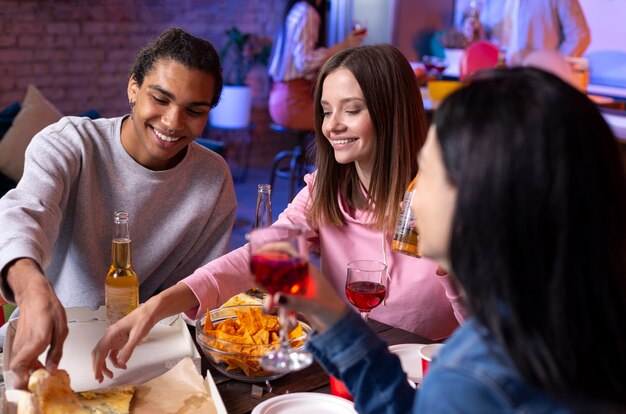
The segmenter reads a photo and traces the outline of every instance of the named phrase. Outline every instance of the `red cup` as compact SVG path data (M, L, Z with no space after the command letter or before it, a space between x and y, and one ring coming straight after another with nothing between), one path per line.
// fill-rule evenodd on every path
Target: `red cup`
M353 398L344 383L333 376L329 376L330 378L330 386L331 394L340 397L344 398L350 401L353 401Z
M420 349L419 353L421 358L422 370L422 378L424 378L426 374L429 367L430 363L439 351L445 344L439 343L435 343L437 344L432 344L424 346Z

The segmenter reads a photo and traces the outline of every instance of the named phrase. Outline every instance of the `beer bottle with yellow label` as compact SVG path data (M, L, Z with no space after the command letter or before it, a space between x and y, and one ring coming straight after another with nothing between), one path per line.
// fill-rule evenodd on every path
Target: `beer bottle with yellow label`
M392 251L398 252L415 257L422 257L419 248L419 235L415 226L415 218L411 211L411 202L414 189L418 176L416 176L410 183L407 188L405 194L400 210L394 236L392 242Z
M106 316L107 325L113 324L131 312L138 307L139 299L139 284L137 275L133 269L131 258L131 241L129 233L128 220L128 213L125 211L116 211L114 218L114 236L112 242L112 260L110 268L105 281L105 294Z

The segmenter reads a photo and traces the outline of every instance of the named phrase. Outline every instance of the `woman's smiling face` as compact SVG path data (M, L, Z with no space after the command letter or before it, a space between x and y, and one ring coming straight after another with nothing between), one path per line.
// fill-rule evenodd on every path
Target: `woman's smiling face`
M341 164L353 162L357 163L357 170L365 174L368 182L371 175L371 167L376 141L376 133L360 86L351 71L345 68L339 68L327 76L323 83L321 102L322 111L324 115L322 125L322 132L333 147L336 161Z
M131 121L125 123L122 133L122 142L126 150L137 162L150 169L159 170L170 168L182 159L186 146L200 135L206 123L215 86L213 76L200 70L188 68L178 62L168 59L161 59L155 63L153 68L146 74L143 84L139 85L134 77L129 80L128 89L129 102L133 104Z

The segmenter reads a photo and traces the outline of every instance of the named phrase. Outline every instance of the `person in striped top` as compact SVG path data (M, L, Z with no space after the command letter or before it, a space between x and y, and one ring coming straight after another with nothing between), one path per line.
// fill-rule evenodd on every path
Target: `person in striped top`
M283 22L276 39L270 62L269 73L272 79L272 85L269 98L269 111L273 122L286 127L296 129L314 130L313 91L313 81L322 65L336 52L361 44L366 34L366 29L354 30L347 35L343 41L331 47L324 47L321 34L322 20L319 10L323 10L322 4L324 0L309 0L305 1L289 0L286 5Z
M495 43L506 53L507 63L511 65L520 64L531 51L544 49L557 50L564 56L582 56L590 42L590 32L582 8L577 0L455 0L455 25L462 29L466 13L472 2L480 11L480 19L484 26L486 39Z

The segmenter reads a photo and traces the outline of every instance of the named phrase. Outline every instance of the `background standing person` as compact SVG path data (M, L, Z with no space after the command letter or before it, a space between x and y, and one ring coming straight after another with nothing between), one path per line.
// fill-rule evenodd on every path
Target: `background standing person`
M335 53L341 50L361 44L366 34L364 29L354 30L340 43L328 48L323 46L322 19L325 14L324 6L325 0L287 0L286 6L279 33L276 40L269 65L269 73L272 79L272 83L269 99L269 111L273 122L289 128L309 130L314 130L313 113L313 81L322 65Z
M290 225L306 229L313 248L320 251L323 270L333 289L345 299L346 268L349 262L361 259L373 259L387 264L389 270L386 300L371 312L371 318L435 339L447 338L458 326L457 318L462 321L462 298L447 275L437 276L437 264L429 260L411 257L391 250L391 243L398 212L407 186L417 173L418 166L415 155L424 142L426 130L424 111L415 75L406 59L399 50L389 45L353 47L336 54L321 68L315 92L315 122L318 171L305 177L306 185L280 215L274 225ZM110 327L93 351L95 378L113 375L104 362L109 355L118 355L111 360L115 367L124 367L138 343L161 318L184 311L195 320L206 310L218 307L232 296L253 286L254 279L249 270L250 248L246 245L203 266L182 282L152 298L137 310Z
M470 3L475 3L480 11L480 21L483 23L487 39L493 42L506 51L507 63L514 65L520 64L531 51L544 49L557 50L564 56L582 56L590 42L590 31L578 0L455 0L455 27L463 28L466 15Z
M594 103L572 86L550 74L529 67L480 72L470 83L445 99L434 115L434 124L419 155L420 175L411 204L420 234L423 254L447 269L462 286L471 317L446 341L417 392L408 385L399 359L356 313L349 310L324 277L314 272L308 295L282 295L273 299L305 315L317 332L307 341L307 347L328 372L344 382L355 399L358 413L624 413L626 409L626 250L626 184L617 141Z
M193 142L205 126L210 109L216 105L222 89L221 67L218 55L210 43L175 28L166 31L139 53L130 74L127 91L131 113L117 118L91 120L87 118L67 117L37 133L27 150L24 174L17 187L0 199L0 222L4 226L0 238L0 264L3 296L17 303L20 317L13 347L15 352L9 368L16 373L15 387L25 387L30 373L41 366L36 358L50 345L46 366L54 370L61 357L63 343L68 331L64 306L87 306L95 308L104 304L104 279L110 265L113 214L118 210L128 210L133 244L133 266L140 279L140 303L173 285L200 265L225 253L236 211L236 203L231 175L225 161L218 155Z

